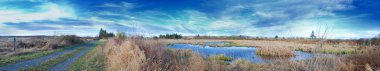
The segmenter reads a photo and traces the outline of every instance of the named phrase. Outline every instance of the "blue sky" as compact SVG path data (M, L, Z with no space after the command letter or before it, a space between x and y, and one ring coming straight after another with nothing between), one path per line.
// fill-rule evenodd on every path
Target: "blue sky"
M322 34L326 29L328 38L363 38L372 37L380 33L380 1L374 0L0 0L0 36L6 36L15 35L19 36L32 35L76 34L82 36L97 36L100 27L113 32L120 31L124 31L128 33L150 36L168 33L179 33L185 35L213 35L217 36L222 35L236 35L259 36L271 37L278 35L281 37L309 37L312 30L316 31L317 35Z

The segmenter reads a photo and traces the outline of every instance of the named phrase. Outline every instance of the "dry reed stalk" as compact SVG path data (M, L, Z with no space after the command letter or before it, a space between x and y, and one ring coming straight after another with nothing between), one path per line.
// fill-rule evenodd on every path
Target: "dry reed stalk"
M256 70L255 67L256 69L255 64L251 63L250 61L238 59L238 60L234 62L229 65L228 66L228 70L231 71L252 71Z
M347 63L343 61L339 58L334 56L325 56L323 57L319 57L308 60L305 61L306 66L306 70L309 71L322 71L320 70L325 71L348 71L353 70L353 68L352 64L348 63Z
M232 71L236 70L241 71L250 71L254 70L265 71L279 71L277 70L286 71L318 71L322 70L333 71L348 71L353 70L353 65L349 62L344 62L341 58L335 57L320 57L312 59L300 61L299 62L283 60L276 62L272 64L254 64L247 61L242 61L238 60L234 62L230 63L225 63L224 61L216 60L209 60L205 61L199 54L196 54L188 50L180 50L170 49L166 48L165 44L168 40L165 40L166 42L162 43L163 40L158 40L135 38L128 38L119 45L115 44L115 41L109 40L106 46L108 62L107 61L108 70L115 71L206 71ZM272 55L293 55L290 53L278 53L281 52L292 52L292 49L290 47L278 48L272 45L274 47L260 47L263 49L269 49L265 51ZM229 41L233 41L247 44L252 42L257 43L266 43L264 44L257 44L259 45L266 46L271 45L268 43L273 43L278 41L256 41L244 42L248 40L226 40ZM203 41L201 40L192 41L183 40L169 40L172 43L193 43ZM275 45L284 45L288 43L282 42ZM294 44L287 44L290 45L297 45L296 43ZM217 40L209 40L212 41L219 41ZM276 48L278 50L272 50Z
M107 70L112 71L138 71L142 70L142 65L145 60L145 55L140 49L137 45L133 44L131 43L133 42L127 41L123 42L121 45L117 45L117 42L112 39L110 39L106 45L107 61Z
M366 48L368 49L364 49L363 51L360 51L360 53L353 55L348 58L349 61L353 61L354 64L359 66L356 67L356 70L366 70L364 66L368 64L372 69L380 70L380 48Z
M272 47L268 47L264 48L261 48L256 51L256 54L263 56L294 56L295 55L291 49L287 48Z
M134 38L130 37L123 41L121 45L119 45L112 39L109 40L106 46L107 54L107 60L108 60L107 64L108 68L107 70L114 71L200 71L205 70L205 65L206 63L200 55L192 53L191 51L177 50L170 50L168 49L156 40L148 39Z
M298 62L292 61L288 61L280 60L275 62L271 64L258 64L260 65L259 68L260 71L353 71L354 69L353 65L350 63L345 62L340 59L340 58L333 56L324 56L320 57L307 60L300 61Z

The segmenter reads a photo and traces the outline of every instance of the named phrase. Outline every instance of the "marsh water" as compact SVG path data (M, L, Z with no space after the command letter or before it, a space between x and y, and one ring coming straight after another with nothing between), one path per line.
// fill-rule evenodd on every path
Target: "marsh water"
M250 47L234 47L236 46L228 47L211 47L206 45L206 46L197 45L189 44L173 44L168 47L171 48L185 50L192 50L192 51L200 54L205 57L208 57L214 55L218 55L223 54L229 57L233 57L235 59L233 60L241 59L248 60L255 63L269 63L274 61L275 60L283 59L288 60L299 60L310 59L317 56L322 55L320 54L315 54L298 51L294 51L294 52L296 55L297 56L289 57L263 57L256 54L256 50L260 48ZM229 43L219 42L209 42L205 44L227 44Z

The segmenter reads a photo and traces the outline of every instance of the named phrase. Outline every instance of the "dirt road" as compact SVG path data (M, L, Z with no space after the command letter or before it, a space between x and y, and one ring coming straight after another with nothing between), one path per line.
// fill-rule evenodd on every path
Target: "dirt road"
M72 64L77 59L84 55L87 51L88 52L91 47L95 47L96 45L96 43L94 42L87 42L79 45L73 46L72 47L60 52L58 52L42 57L30 60L24 61L18 63L5 66L1 67L0 66L0 71L15 71L22 68L25 68L33 66L37 66L42 63L49 60L50 59L52 59L60 56L61 55L65 54L78 49L80 47L85 47L85 49L80 52L81 53L76 54L72 57L65 61L56 65L56 66L51 69L54 70L60 69L55 67L60 66L65 66L65 68L70 67L66 65L68 65ZM62 70L57 70L60 71Z

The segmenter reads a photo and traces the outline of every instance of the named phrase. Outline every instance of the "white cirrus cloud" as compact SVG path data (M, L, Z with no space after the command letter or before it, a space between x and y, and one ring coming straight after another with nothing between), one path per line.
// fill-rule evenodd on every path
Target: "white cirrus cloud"
M42 5L38 7L41 8L42 11L32 12L28 12L20 10L1 10L0 13L0 23L9 22L27 22L37 20L54 20L60 18L71 18L75 17L74 9L73 9L70 7L65 6L61 6L57 4L53 3L45 3Z

